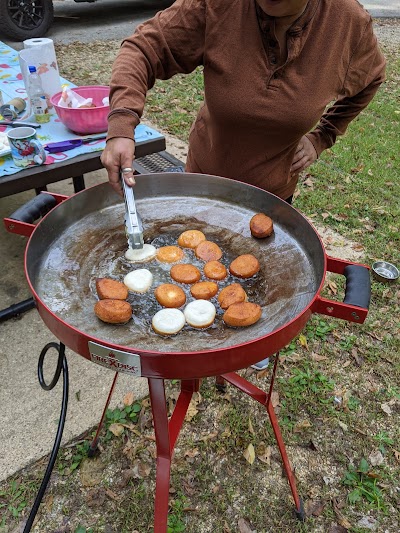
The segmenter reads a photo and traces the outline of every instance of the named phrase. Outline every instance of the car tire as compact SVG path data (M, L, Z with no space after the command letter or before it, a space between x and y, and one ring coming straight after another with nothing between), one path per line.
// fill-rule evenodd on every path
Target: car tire
M8 37L20 41L27 39L44 36L52 24L54 16L54 9L52 0L0 0L0 33L4 33Z

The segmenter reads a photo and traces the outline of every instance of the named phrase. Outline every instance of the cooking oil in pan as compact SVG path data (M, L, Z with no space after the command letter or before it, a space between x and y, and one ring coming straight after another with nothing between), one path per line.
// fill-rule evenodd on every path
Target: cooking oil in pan
M310 289L309 262L300 249L287 240L284 232L277 226L273 237L264 242L249 238L231 229L209 224L191 216L166 217L154 220L158 212L142 217L145 230L144 242L157 246L176 245L179 236L184 230L195 229L202 231L208 240L217 243L223 251L222 262L227 268L237 256L248 253L255 255L260 262L261 269L255 277L245 280L238 279L230 275L218 285L220 289L231 283L240 283L248 295L248 300L261 305L263 312L261 319L249 328L231 328L226 326L222 319L223 313L215 297L210 301L216 306L217 314L213 325L203 331L187 326L177 335L170 337L161 337L152 330L151 323L152 317L161 307L154 297L154 288L163 283L175 283L169 275L171 264L161 263L156 260L145 263L129 263L125 257L127 246L121 212L114 208L105 209L101 217L90 215L73 225L57 239L44 257L38 282L39 294L47 306L70 325L96 338L124 346L135 347L142 350L191 352L212 347L216 349L243 343L266 334L281 326L303 309L312 296ZM130 271L143 268L150 270L154 277L153 285L146 294L130 294L129 298L133 311L133 319L123 326L103 323L95 316L93 308L97 299L96 278L107 277L121 281ZM184 262L195 264L203 274L204 263L195 256L193 250L184 249L185 255ZM177 284L184 290L188 302L192 301L190 285Z

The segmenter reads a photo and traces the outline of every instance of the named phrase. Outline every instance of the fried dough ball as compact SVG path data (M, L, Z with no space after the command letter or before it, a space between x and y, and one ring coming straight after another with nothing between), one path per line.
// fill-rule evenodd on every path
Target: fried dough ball
M232 304L225 312L223 316L223 320L228 326L237 327L242 327L249 326L257 322L261 318L262 310L258 304L247 302Z
M132 249L130 246L125 253L125 258L130 262L136 263L137 262L145 262L150 261L156 257L156 252L157 252L156 248L152 245L148 244L144 244L142 249Z
M183 289L173 284L162 284L155 289L154 293L157 300L162 306L169 308L176 308L180 307L185 304L186 300L186 296Z
M171 278L180 283L187 284L192 284L200 280L201 274L198 268L191 264L179 264L173 266L170 271Z
M210 326L213 322L215 318L216 314L216 309L214 305L210 302L206 300L199 299L191 302L185 307L184 312L185 318L187 323L193 327L201 329Z
M193 297L197 299L201 299L208 300L217 294L218 290L218 286L217 283L210 281L205 281L196 283L191 287L190 291Z
M131 319L132 313L132 309L129 303L125 301L113 299L106 299L97 301L94 307L94 311L97 317L104 322L112 324L123 324L127 322Z
M195 249L195 253L198 258L207 261L212 261L216 260L217 261L221 258L223 254L221 248L215 243L207 240L200 243Z
M222 280L226 278L227 274L227 270L225 266L221 263L218 261L210 261L205 264L204 269L204 273L207 278L215 280Z
M129 291L136 293L143 293L147 292L150 288L153 282L153 274L147 269L137 269L127 274L124 278L124 283Z
M160 262L173 263L177 262L183 259L184 255L184 251L180 248L176 246L163 246L157 250L157 258Z
M218 296L218 300L219 304L222 309L228 309L232 305L236 303L241 303L247 301L247 294L239 283L235 283L228 286L221 290L220 294Z
M237 277L244 278L249 278L256 274L259 270L260 266L259 262L256 257L251 254L243 254L245 255L238 256L231 264L229 268L231 274Z
M206 240L205 234L198 230L187 230L182 233L178 238L178 245L184 248L189 248L193 249L197 247L200 243Z
M273 232L273 222L271 218L266 215L262 213L258 213L251 218L250 223L250 230L253 237L258 238L264 238L270 236Z
M185 317L182 311L174 308L167 308L159 311L155 314L152 320L152 326L154 331L159 334L165 336L177 334L185 325Z
M123 283L119 282L119 281L107 278L97 278L96 283L96 289L98 296L100 300L106 299L125 300L128 298L128 290Z

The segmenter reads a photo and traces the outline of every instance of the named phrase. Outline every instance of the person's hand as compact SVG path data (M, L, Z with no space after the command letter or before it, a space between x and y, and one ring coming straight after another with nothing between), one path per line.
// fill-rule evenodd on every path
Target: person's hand
M318 157L317 153L313 145L307 136L303 136L300 141L297 147L292 163L290 171L291 175L298 175L302 171L309 167Z
M107 169L109 182L113 188L118 194L122 194L122 187L120 179L120 174L121 170L126 183L131 186L135 185L135 182L132 164L134 158L135 144L132 139L120 137L109 139L101 156L101 161L104 167Z

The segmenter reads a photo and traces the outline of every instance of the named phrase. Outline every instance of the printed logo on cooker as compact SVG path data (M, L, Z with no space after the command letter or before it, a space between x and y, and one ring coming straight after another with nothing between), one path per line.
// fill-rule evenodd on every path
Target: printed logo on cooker
M136 375L139 375L139 370L137 366L136 366L121 362L117 357L114 352L110 351L107 356L102 356L97 354L91 353L91 357L92 361L102 366L112 369L116 371L124 372Z

